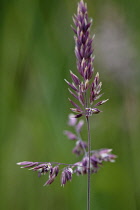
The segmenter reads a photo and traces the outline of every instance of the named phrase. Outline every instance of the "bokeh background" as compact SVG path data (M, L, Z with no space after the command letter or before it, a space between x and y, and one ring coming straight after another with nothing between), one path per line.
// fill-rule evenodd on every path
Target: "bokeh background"
M0 205L2 210L20 210L24 209L29 210L55 210L62 209L67 210L86 209L86 176L77 177L73 176L72 182L67 184L64 188L60 187L60 178L56 179L55 183L48 187L43 187L48 175L38 178L36 173L24 169L20 169L15 163L24 160L39 161L54 161L71 163L79 160L73 155L71 151L74 145L63 134L63 130L67 128L67 118L70 105L67 99L69 95L64 78L70 80L69 69L76 72L74 49L73 33L70 27L72 23L71 17L76 10L77 4L77 0L9 0L0 0L0 120ZM140 88L139 84L140 72L140 63L139 59L140 53L140 1L136 0L120 0L100 1L88 0L89 16L93 18L94 22L92 32L96 34L94 45L96 58L94 64L95 72L99 71L103 86L104 98L110 98L109 102L102 107L103 113L92 117L91 133L92 137L92 149L106 148L113 148L113 152L118 155L116 163L106 163L104 167L100 170L98 174L92 175L92 180L91 209L102 210L136 210L140 209L140 170L139 166L140 158L140 113L139 109L140 105ZM83 131L84 140L86 137L86 127Z

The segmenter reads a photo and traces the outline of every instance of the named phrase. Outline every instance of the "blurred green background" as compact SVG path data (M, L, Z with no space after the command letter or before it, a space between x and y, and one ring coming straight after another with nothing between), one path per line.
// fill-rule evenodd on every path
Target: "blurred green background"
M77 0L45 0L0 0L0 120L0 205L2 210L20 210L24 209L31 210L56 210L60 209L69 210L86 209L86 176L78 177L74 175L71 183L69 182L64 188L60 187L60 178L56 179L55 183L48 187L42 187L48 177L44 176L39 179L36 173L20 168L15 163L24 160L35 161L57 161L71 163L80 160L71 153L74 144L63 136L63 130L68 128L66 124L70 105L67 99L69 95L64 78L70 80L69 69L76 73L75 57L73 52L74 48L73 33L70 27L72 23L72 15L76 12L77 4ZM88 0L89 16L95 20L91 31L96 34L94 45L96 58L94 64L95 72L99 71L103 85L104 99L109 98L109 102L102 107L103 113L92 117L91 133L92 137L92 149L106 148L113 148L113 152L118 155L116 163L106 163L104 167L96 174L92 176L91 209L98 210L136 210L140 209L140 167L139 169L140 137L139 127L140 121L140 114L139 110L140 102L139 98L140 94L139 77L140 79L140 63L139 59L140 53L140 1L136 0L120 0L100 1ZM84 128L83 135L86 140L86 128Z

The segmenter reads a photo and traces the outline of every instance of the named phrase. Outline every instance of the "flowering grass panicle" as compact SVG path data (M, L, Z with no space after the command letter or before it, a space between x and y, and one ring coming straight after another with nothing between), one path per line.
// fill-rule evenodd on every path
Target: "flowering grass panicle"
M74 147L71 151L78 156L82 156L80 161L77 162L72 164L68 164L55 162L37 162L25 161L17 163L17 165L20 165L22 169L23 168L27 168L30 170L38 172L38 177L48 174L48 179L43 186L52 184L56 178L59 173L61 173L61 177L60 182L61 182L61 186L63 186L68 182L66 181L72 180L72 175L74 174L80 176L78 175L83 175L88 173L88 162L89 160L87 148L87 142L82 140L81 133L82 128L84 124L84 122L85 121L76 119L73 114L70 114L68 118L68 123L69 127L73 128L74 132L68 131L64 131L64 136L65 134L68 138L68 139L75 143ZM103 163L104 162L114 162L116 157L116 155L112 154L111 155L112 149L101 149L99 150L91 150L90 152L91 154L90 159L91 163L90 167L91 171L91 174L95 173L99 170Z
M78 156L78 160L71 164L55 162L39 162L25 161L17 163L22 168L27 168L38 173L38 177L48 174L48 179L45 183L44 186L52 184L55 180L60 173L60 178L61 186L63 186L69 181L71 181L74 174L79 176L80 175L88 174L87 178L88 182L87 187L87 210L91 209L90 208L90 175L98 172L98 171L104 162L114 162L116 158L116 155L112 154L112 149L107 149L91 150L90 123L89 119L93 114L97 114L101 112L97 107L105 103L108 99L96 102L103 94L101 94L101 90L102 84L99 78L99 73L97 73L93 79L94 70L93 65L94 58L93 53L92 43L95 36L90 37L90 31L92 23L92 20L88 18L87 5L81 0L78 4L77 14L73 16L73 20L75 27L72 28L75 34L74 36L75 44L75 52L77 63L77 68L79 76L70 71L72 81L71 83L65 80L69 86L69 91L72 96L78 101L78 104L69 98L69 100L74 107L70 109L77 114L70 114L68 118L68 125L70 128L70 130L65 130L64 134L74 145L72 152ZM86 121L88 134L87 139L83 140L81 133L85 121ZM83 119L76 119L83 116Z
M99 79L99 73L97 73L93 81L92 80L94 70L93 65L94 58L93 53L92 43L94 38L94 36L90 37L90 31L92 23L92 19L88 19L87 5L82 1L78 3L78 5L77 14L73 16L73 21L75 25L75 27L71 26L75 34L74 36L75 44L75 52L77 63L77 69L80 77L76 75L71 71L70 72L71 77L72 79L72 83L71 83L66 80L65 80L71 89L69 89L69 91L74 98L76 98L80 103L80 105L76 104L75 102L70 99L69 100L74 107L75 108L71 108L72 111L77 113L76 118L78 118L84 115L87 116L91 116L95 114L102 112L97 108L95 107L102 105L109 99L101 101L97 103L92 107L91 106L95 100L97 100L104 94L100 94L102 84ZM81 79L79 78L81 77L83 78ZM90 95L89 99L88 95Z

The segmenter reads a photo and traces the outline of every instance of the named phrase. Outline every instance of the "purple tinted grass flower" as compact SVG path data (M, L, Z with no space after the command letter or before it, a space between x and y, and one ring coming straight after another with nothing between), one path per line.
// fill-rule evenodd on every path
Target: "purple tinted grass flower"
M42 176L40 175L47 175L45 174L49 173L49 178L44 185L44 186L52 184L57 176L58 176L59 172L61 172L61 186L64 186L67 182L68 181L72 179L72 174L81 175L87 174L88 172L88 152L82 159L82 160L73 164L53 163L44 162L44 163L37 162L33 162L25 161L17 163L18 165L23 166L20 168L27 168L30 170L39 172L38 173L38 177ZM91 161L90 170L91 168L90 174L97 173L97 172L100 168L103 162L114 162L117 156L112 154L111 153L112 149L99 149L101 150L97 150L91 151L91 158L90 156ZM60 166L64 166L62 165L68 165L68 169L67 166L60 170ZM52 166L55 164L56 164L54 167ZM86 149L86 145L85 143L85 147ZM61 171L62 169L62 173Z
M73 172L72 168L67 168L65 169L64 169L61 175L61 186L63 186L67 183L66 182L70 180L71 182Z
M76 119L74 114L69 114L68 119L69 117L68 124L70 126L75 126L75 125L77 121L77 119Z
M77 68L81 76L83 77L84 81L91 79L93 72L93 68L92 66L94 58L92 55L93 51L92 46L93 38L90 37L90 27L92 23L92 21L91 19L89 20L87 12L87 8L86 4L82 1L78 4L77 15L74 15L73 19L74 25L75 23L76 28L73 28L73 29L75 33L74 40L75 38L75 53L77 60Z
M87 143L81 139L81 135L80 133L82 128L84 124L84 121L82 120L77 121L77 119L75 118L73 119L76 119L76 122L74 126L73 127L75 131L75 134L70 131L64 131L64 134L71 140L76 140L76 145L72 151L74 153L77 155L80 155L86 153ZM72 116L73 116L73 114L69 115ZM69 125L69 120L68 123Z
M69 131L64 131L64 134L71 140L76 140L77 138L77 136L71 132Z
M77 69L79 73L82 77L83 81L80 80L77 75L75 75L71 70L70 73L72 79L72 83L71 83L66 80L65 80L70 87L73 91L72 92L69 88L69 91L73 97L77 99L80 103L82 107L82 108L70 99L69 100L71 103L75 108L71 108L72 111L76 113L75 118L78 118L84 115L87 116L91 116L95 114L102 112L98 109L94 107L97 106L104 104L108 99L99 102L93 107L89 107L88 108L89 104L92 105L95 100L99 99L102 95L101 93L100 95L102 84L99 79L99 73L97 73L92 83L91 80L94 72L93 63L94 60L92 44L93 43L94 35L91 39L90 32L90 31L92 23L92 19L89 19L87 11L87 5L82 1L81 0L78 4L77 14L73 16L73 20L75 27L72 27L73 30L75 34L74 36L75 44L75 53L77 61ZM89 91L90 99L87 99L87 91Z
M59 168L60 167L56 166L52 168L50 168L49 180L48 178L47 182L43 185L46 186L44 185L49 185L53 183L51 182L55 182L54 181L59 172Z
M85 115L88 121L88 117L101 112L97 107L105 103L108 99L97 102L93 107L89 107L89 105L92 105L94 101L99 99L103 94L100 94L102 84L99 79L99 73L96 74L93 82L91 81L93 74L94 70L93 66L94 56L92 55L93 51L92 44L94 36L91 39L90 33L90 29L92 24L92 20L88 18L87 6L82 0L78 4L77 14L73 18L74 23L76 28L72 27L75 34L74 38L75 40L75 53L77 61L77 68L79 73L82 78L82 82L71 70L70 72L72 83L66 81L70 87L69 92L80 102L80 106L70 99L69 100L74 107L70 109L78 114L76 115L70 113L69 118L68 125L74 128L75 133L68 131L64 131L64 134L71 140L76 140L76 145L73 150L73 154L74 153L78 155L84 154L82 161L75 164L71 164L55 163L45 162L41 163L39 162L35 162L25 161L17 163L22 168L29 168L29 170L38 171L38 177L49 172L49 180L44 184L46 185L52 183L58 174L60 165L68 165L73 167L77 167L76 171L80 174L87 173L89 168L92 168L91 172L94 172L93 168L98 168L98 165L105 161L113 162L115 160L116 156L110 153L112 151L108 149L99 150L95 151L91 151L88 143L88 152L86 151L87 147L87 143L82 140L80 133L85 121L81 120L77 121L76 117L77 118L81 117L81 116ZM67 181L71 179L72 172L71 172L70 168L63 169L61 181L63 186ZM89 91L89 99L87 96L87 91ZM91 167L89 163L91 159ZM57 165L53 167L53 164Z
M72 84L66 80L65 80L70 87L69 92L80 104L70 99L69 100L74 107L70 109L77 114L70 114L69 117L68 124L73 131L65 130L64 133L69 139L75 142L75 146L72 150L73 153L80 157L81 157L81 161L71 164L62 163L56 162L37 162L25 161L17 163L22 168L27 168L30 170L38 172L38 177L48 174L48 179L45 183L44 186L52 184L55 180L59 173L61 176L61 186L64 186L67 182L72 180L72 174L81 175L87 174L87 210L90 210L90 175L98 172L98 171L103 164L103 162L114 162L117 156L111 153L112 149L91 150L90 123L89 119L93 114L97 114L103 112L96 107L100 106L108 101L108 99L93 103L97 100L104 94L101 91L102 84L99 78L99 73L97 73L93 79L94 68L93 67L94 56L92 55L93 51L92 44L94 37L90 37L90 31L92 23L92 20L88 18L87 5L81 0L78 4L77 14L73 18L74 23L76 28L72 27L75 34L74 38L75 40L75 53L77 61L77 68L79 76L75 75L71 70L70 75L72 80ZM87 141L83 141L81 133L84 124L84 120L79 120L80 116L84 116L86 120L88 134Z
M112 150L110 149L100 149L102 150L91 151L91 153L93 153L90 157L91 162L90 167L91 170L90 171L91 174L96 173L98 173L96 172L100 169L100 165L101 166L103 162L114 162L117 156L112 154L111 153ZM88 167L89 157L88 156L84 157L81 161L82 162L78 162L77 165L78 165L75 170L74 173L77 173L77 175L86 174L88 173Z
M87 147L87 143L81 140L78 140L76 143L76 145L73 150L73 153L77 154L75 155L80 155L84 153L84 152Z
M81 133L80 132L84 124L84 120L80 120L76 126L76 129L77 133Z
M25 161L17 163L17 165L21 165L21 168L28 168L38 165L38 162L34 162Z

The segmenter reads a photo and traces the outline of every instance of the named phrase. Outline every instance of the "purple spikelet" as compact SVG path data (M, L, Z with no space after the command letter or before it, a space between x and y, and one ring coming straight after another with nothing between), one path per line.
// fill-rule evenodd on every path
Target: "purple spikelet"
M92 22L92 19L89 19L88 16L87 9L87 5L82 1L78 3L77 15L74 15L73 19L74 25L75 23L76 28L74 28L75 36L74 35L75 43L75 53L77 60L77 68L84 80L88 80L91 79L93 72L93 63L94 57L92 56L93 50L92 46L93 38L90 37L90 30Z

